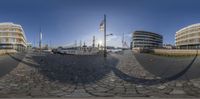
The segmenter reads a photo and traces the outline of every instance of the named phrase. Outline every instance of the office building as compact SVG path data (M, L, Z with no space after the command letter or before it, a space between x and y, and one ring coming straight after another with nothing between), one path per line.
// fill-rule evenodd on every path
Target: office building
M196 49L200 48L200 23L191 25L188 26L183 28L176 32L175 37L175 43L177 48L184 49Z
M142 31L135 31L133 34L132 47L135 48L144 48L148 49L155 48L161 48L163 43L163 36L152 32Z
M18 51L24 51L27 47L27 42L25 34L21 25L16 24L12 23L0 23L0 49L14 49Z

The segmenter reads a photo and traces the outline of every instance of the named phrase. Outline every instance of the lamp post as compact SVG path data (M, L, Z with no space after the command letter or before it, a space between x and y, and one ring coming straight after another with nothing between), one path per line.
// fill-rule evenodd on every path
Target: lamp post
M106 31L106 15L104 15L104 57L108 57L107 56L106 52L107 54L106 48L107 50L106 45L106 34L107 36Z
M112 34L108 34L105 36L112 36L114 34L110 33Z
M106 34L106 15L104 15L103 25L101 22L100 27L100 28L103 27L104 37L104 57L107 57L107 52L106 41L106 37L109 36L114 35L112 34Z

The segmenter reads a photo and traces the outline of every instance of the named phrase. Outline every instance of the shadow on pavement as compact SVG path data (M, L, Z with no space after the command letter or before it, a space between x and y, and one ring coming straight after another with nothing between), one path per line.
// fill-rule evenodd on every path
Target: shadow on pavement
M32 66L38 68L40 73L49 78L49 80L54 81L58 81L64 83L76 84L81 83L83 84L95 82L95 81L99 80L111 72L111 68L108 67L111 66L116 66L118 62L119 61L115 58L109 55L108 56L106 59L102 56L101 55L91 56L81 56L65 55L67 56L57 55L53 54L53 55L48 54L46 55L38 55L32 56L32 59L39 65L35 65L29 62L23 61L11 55L9 56L16 60L25 64L29 66Z
M23 58L21 58L18 57L11 54L8 54L10 57L16 61L18 61L20 64L20 62L29 66L38 67L37 65L24 61L23 60L23 59L25 56L24 54Z
M177 73L176 74L169 77L158 79L146 79L138 78L131 76L128 75L124 73L118 69L114 67L111 67L116 76L117 76L122 79L129 82L142 85L153 85L157 84L164 83L171 81L176 80L182 76L190 69L197 57L198 53L198 50L196 55L192 60L187 66L188 67L186 67L181 71Z
M142 54L134 53L134 55L137 60L141 65L144 69L156 76L158 76L162 78L164 78L175 75L176 73L181 71L189 65L195 56L181 57L175 57L161 56L150 54L140 53ZM199 67L200 61L199 63L200 57L198 56L193 64L193 66L181 77L177 80L182 80L195 79L200 77L200 72Z
M1 77L7 74L13 70L13 69L17 67L20 62L20 61L17 60L17 61L11 57L8 57L12 54L7 54L4 56L2 56L3 60L1 60L0 65L0 77ZM16 59L22 60L25 56L25 54L20 53L18 54L13 54L11 55L18 58Z
M40 72L44 74L46 76L51 80L57 80L61 82L74 84L81 83L91 83L101 79L102 78L112 70L107 66L116 66L116 65L118 62L118 60L110 56L109 56L105 59L101 56L78 56L68 55L64 56L56 55L49 55L48 58L46 56L40 57L33 57L34 60L40 64L39 69L40 67Z
M76 84L81 83L83 84L95 82L102 79L105 76L112 71L116 74L115 75L124 80L132 83L144 85L151 85L168 82L174 80L176 80L185 74L190 68L196 59L197 57L198 51L196 55L189 64L181 71L172 76L160 79L146 79L138 78L131 76L128 75L116 68L117 62L118 64L118 59L115 58L110 55L105 59L104 57L100 56L81 56L65 55L67 56L58 55L52 54L54 55L49 54L45 55L38 55L32 56L32 58L35 62L39 64L39 66L31 63L30 62L22 61L22 59L16 57L11 55L9 56L12 58L27 65L32 66L38 68L40 73L41 73L53 81L57 81L65 83Z

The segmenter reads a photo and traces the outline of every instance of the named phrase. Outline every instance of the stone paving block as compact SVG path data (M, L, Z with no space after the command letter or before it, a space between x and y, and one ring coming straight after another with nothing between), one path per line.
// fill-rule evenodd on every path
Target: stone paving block
M186 85L180 81L174 81L170 82L160 85L156 85L148 86L135 84L132 82L125 81L116 75L113 71L105 72L109 70L99 67L98 71L93 70L86 72L89 69L94 67L88 66L85 72L83 66L76 70L75 74L67 74L75 69L70 65L74 65L77 63L71 60L68 56L54 55L55 54L50 55L46 54L42 55L37 59L33 59L33 57L37 57L40 55L33 52L31 56L29 52L29 59L24 58L24 62L28 62L32 64L39 64L35 68L22 63L9 74L1 78L0 79L0 97L9 95L5 93L10 93L11 96L15 96L30 97L28 96L37 97L88 97L99 96L106 97L104 96L135 97L171 97L169 96L176 97L174 96L182 97L180 96L186 97L191 95L195 95L200 93L199 87L200 83L200 79L198 80L190 81L193 83L190 85ZM136 60L134 56L124 53L128 56L123 56L124 54L118 55L114 54L114 57L116 57L120 60L116 67L123 72L130 76L141 78L150 79L155 79L153 78L162 79L153 75L144 69ZM61 82L59 79L51 80L47 77L52 74L52 77L56 78L58 77L65 78L65 82ZM45 67L45 65L52 66L51 68L56 70L56 72L51 71L51 69L47 68L42 69L37 67ZM46 72L50 72L49 75L45 75L40 71L43 70ZM64 73L66 75L61 75L57 76L60 72ZM44 60L40 63L36 62L41 59ZM90 63L96 66L95 61ZM89 73L89 76L85 75L85 74ZM71 61L66 63L66 60ZM70 70L65 71L66 68ZM101 74L102 72L107 74ZM55 58L58 59L60 60L55 60ZM69 57L74 57L73 55Z
M176 89L175 89L169 94L176 94L174 95L179 94L186 94L184 90Z
M34 88L30 90L30 95L34 97L42 96L43 94L41 90L42 89Z

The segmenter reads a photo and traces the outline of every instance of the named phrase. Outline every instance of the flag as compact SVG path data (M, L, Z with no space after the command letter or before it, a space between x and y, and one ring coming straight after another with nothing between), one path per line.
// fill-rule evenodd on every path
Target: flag
M102 22L100 24L100 32L104 32L104 20L102 20Z

